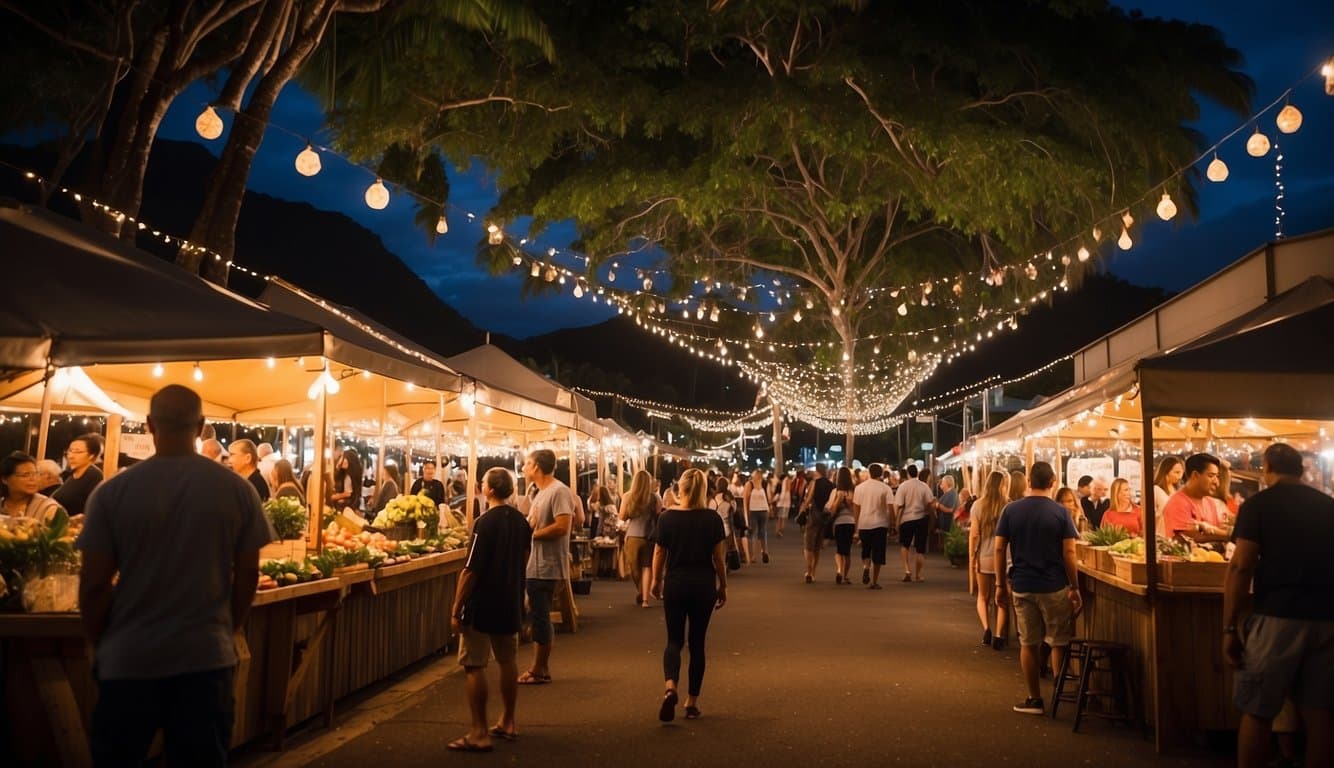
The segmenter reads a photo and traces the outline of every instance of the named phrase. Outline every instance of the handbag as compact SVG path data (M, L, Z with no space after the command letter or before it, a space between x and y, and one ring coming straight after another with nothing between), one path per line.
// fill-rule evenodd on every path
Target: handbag
M740 570L741 566L739 551L735 549L729 549L726 553L726 567L729 572Z

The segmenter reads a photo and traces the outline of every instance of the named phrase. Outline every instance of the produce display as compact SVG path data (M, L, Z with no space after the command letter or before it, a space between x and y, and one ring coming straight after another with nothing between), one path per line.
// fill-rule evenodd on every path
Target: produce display
M1184 542L1173 539L1157 537L1157 558L1159 562L1171 562L1176 561L1225 563L1228 558L1221 553L1206 547L1201 547L1191 542ZM1129 537L1109 545L1108 550L1114 557L1121 557L1137 563L1145 562L1146 556L1144 539L1139 537ZM1228 550L1230 557L1231 545Z
M287 540L299 539L304 536L308 515L308 510L297 498L289 496L281 496L270 499L264 503L263 508L264 513L274 528L280 540Z
M281 586L288 586L324 577L321 572L310 563L309 559L300 563L287 559L266 560L260 565L259 589L269 589Z
M1107 525L1085 532L1082 536L1087 543L1093 546L1110 546L1131 537L1124 527L1113 525Z
M423 523L429 533L433 535L440 524L440 514L434 501L423 493L414 495L400 495L388 502L375 518L373 525L378 528L387 528L398 525Z

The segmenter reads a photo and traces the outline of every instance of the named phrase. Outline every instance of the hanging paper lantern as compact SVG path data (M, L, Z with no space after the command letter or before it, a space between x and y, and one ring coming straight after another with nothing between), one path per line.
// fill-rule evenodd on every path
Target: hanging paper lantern
M1165 221L1171 220L1177 213L1177 207L1171 199L1169 194L1164 192L1156 210L1159 217Z
M1296 132L1301 126L1303 117L1301 112L1297 108L1290 104L1288 104L1279 112L1276 118L1276 124L1279 130L1285 134L1291 134Z
M295 168L300 175L310 177L317 175L322 169L321 161L318 153L314 151L312 145L308 143L305 149L300 152L296 157L294 162Z
M1267 154L1271 146L1270 142L1266 136L1261 133L1257 125L1255 133L1248 140L1246 146L1248 154L1254 157L1262 157Z
M371 208L377 210L382 210L387 207L390 198L389 191L380 178L377 178L375 182L367 188L364 197L366 204Z
M1090 251L1085 247L1081 246L1078 250L1077 255L1079 262L1087 262L1090 257Z
M443 210L436 224L435 229L436 233L442 235L446 234L448 231L448 223Z
M1206 169L1206 176L1211 182L1220 183L1224 181L1228 178L1229 172L1228 166L1215 153L1215 156Z
M1133 245L1133 242L1129 234L1128 229L1123 229L1123 230L1117 242L1118 246L1123 250L1130 250Z
M199 136L207 140L214 140L220 137L223 131L223 122L212 106L208 105L195 121L195 127Z

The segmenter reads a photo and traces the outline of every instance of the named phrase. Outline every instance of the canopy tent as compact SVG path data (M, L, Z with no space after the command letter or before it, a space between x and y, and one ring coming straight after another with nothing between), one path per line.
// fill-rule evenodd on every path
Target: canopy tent
M319 355L323 349L320 327L278 313L191 274L94 229L43 210L0 205L0 248L6 267L0 323L0 369L38 369L113 362L199 361L248 357Z
M493 345L483 344L473 349L445 359L447 365L477 382L476 403L532 419L573 429L595 437L602 437L602 427L598 422L595 403L541 376Z

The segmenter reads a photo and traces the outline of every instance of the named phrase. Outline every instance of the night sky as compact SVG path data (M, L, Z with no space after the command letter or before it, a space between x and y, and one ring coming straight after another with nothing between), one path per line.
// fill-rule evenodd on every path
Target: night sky
M375 232L447 302L482 328L521 337L598 322L613 314L605 306L566 295L521 299L518 291L524 278L516 273L495 278L476 266L473 252L482 234L482 219L496 199L494 179L476 163L463 172L451 167L450 231L432 247L412 222L414 204L405 194L397 194L384 212L367 209L361 197L374 175L326 154L322 172L312 179L299 176L292 167L293 158L304 146L303 134L318 137L322 118L318 102L295 86L288 86L274 110L272 122L286 130L270 129L254 164L249 186L260 192L344 213ZM1334 53L1334 3L1296 0L1182 2L1164 0L1126 5L1150 16L1173 17L1215 25L1245 56L1244 70L1256 81L1255 109L1264 107L1301 79L1291 98L1305 115L1301 131L1288 137L1279 134L1273 123L1279 105L1258 120L1265 134L1279 141L1284 156L1282 176L1286 188L1284 233L1288 236L1334 226L1334 98L1325 96L1320 76L1303 79ZM1254 128L1246 126L1219 152L1232 171L1225 184L1202 183L1199 220L1179 215L1173 223L1158 222L1146 206L1135 214L1140 221L1155 221L1136 235L1136 246L1129 252L1103 250L1104 264L1113 273L1135 283L1177 290L1187 288L1275 236L1275 153L1258 159L1247 156L1243 144ZM224 141L204 142L193 131L194 118L213 94L198 84L178 99L161 127L161 137L206 143L216 155ZM1238 127L1238 119L1207 103L1196 127L1214 142ZM573 238L573 228L565 225L543 234L533 252L564 246ZM523 235L525 222L511 222L506 231ZM470 222L463 212L477 214Z

